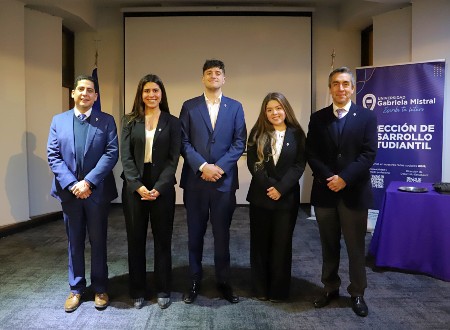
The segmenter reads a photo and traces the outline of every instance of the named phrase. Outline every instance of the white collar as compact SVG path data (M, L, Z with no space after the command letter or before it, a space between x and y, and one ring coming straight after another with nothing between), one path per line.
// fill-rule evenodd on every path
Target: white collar
M223 94L221 92L217 99L218 102L216 102L214 103L213 101L209 100L207 96L206 97L206 93L203 94L206 102L208 103L215 104L219 103L220 105L221 99Z
M84 113L85 116L86 114L86 119L90 117L92 110L92 108L89 109L89 110ZM75 107L74 110L74 115L77 117L82 113Z
M351 105L352 102L350 100L344 107L340 107L338 106L333 103L333 110L335 114L336 112L336 110L339 109L343 109L347 112L349 112Z

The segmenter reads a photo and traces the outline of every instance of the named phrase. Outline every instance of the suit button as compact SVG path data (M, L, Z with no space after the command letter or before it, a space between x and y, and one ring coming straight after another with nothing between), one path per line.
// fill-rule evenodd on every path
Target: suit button
M212 141L211 139L211 143L215 143L215 142L214 138Z
M338 154L337 157L337 158L341 158L342 156L342 154Z

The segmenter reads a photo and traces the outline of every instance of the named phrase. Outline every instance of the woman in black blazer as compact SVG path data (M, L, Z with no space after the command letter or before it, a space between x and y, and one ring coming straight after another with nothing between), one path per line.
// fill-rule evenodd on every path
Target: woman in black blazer
M293 110L285 96L280 93L269 93L263 101L258 119L250 133L247 148L247 164L252 176L247 199L250 203L251 261L251 275L254 294L256 299L277 302L286 300L289 295L291 275L292 251L292 237L300 203L300 193L299 180L303 174L306 162L305 153L305 134L297 120Z
M165 88L160 78L152 73L143 77L138 85L132 111L124 116L122 123L121 146L121 159L123 167L122 177L124 181L122 193L122 200L127 232L130 294L137 309L143 307L146 288L146 242L149 216L154 240L154 265L155 283L159 307L163 309L170 305L171 280L172 267L171 256L171 243L173 227L175 200L175 174L179 159L181 143L181 127L178 119L170 114Z

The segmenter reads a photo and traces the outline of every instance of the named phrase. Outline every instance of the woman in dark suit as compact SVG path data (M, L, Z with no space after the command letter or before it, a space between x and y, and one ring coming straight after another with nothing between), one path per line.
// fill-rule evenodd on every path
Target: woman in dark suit
M251 275L254 294L256 299L277 302L286 300L289 295L291 275L292 251L292 237L300 202L300 192L299 181L304 171L306 161L305 154L305 134L297 120L293 110L285 96L280 93L269 93L263 101L258 119L250 133L247 148L247 164L252 176L247 199L250 203L251 261Z
M122 200L127 232L130 294L137 309L143 307L146 288L146 242L149 217L154 241L154 271L158 305L163 309L170 305L171 280L172 267L171 258L171 243L173 227L175 200L175 174L179 159L181 142L181 127L178 119L170 114L165 88L160 78L152 73L143 77L138 85L132 111L124 116L122 123L121 146L121 157L124 183L122 193Z

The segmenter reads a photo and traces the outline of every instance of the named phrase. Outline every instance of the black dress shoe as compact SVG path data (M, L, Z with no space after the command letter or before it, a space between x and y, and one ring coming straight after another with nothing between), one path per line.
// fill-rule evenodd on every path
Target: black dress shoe
M239 297L234 295L233 291L231 287L228 283L218 283L217 286L217 288L222 295L224 299L225 299L231 303L238 303L239 301Z
M183 296L183 300L186 304L190 304L194 302L195 301L200 290L200 282L198 281L194 281L193 280L192 285L188 293L185 293Z
M253 296L252 299L262 301L267 301L270 299L266 296L260 295L262 296Z
M352 308L356 315L363 317L366 317L368 314L368 308L364 300L363 296L357 296L355 297L351 297L352 307Z
M335 291L327 292L326 292L320 297L314 301L314 307L317 308L321 308L326 306L332 301L330 300L337 299L339 296L339 290L333 290Z

